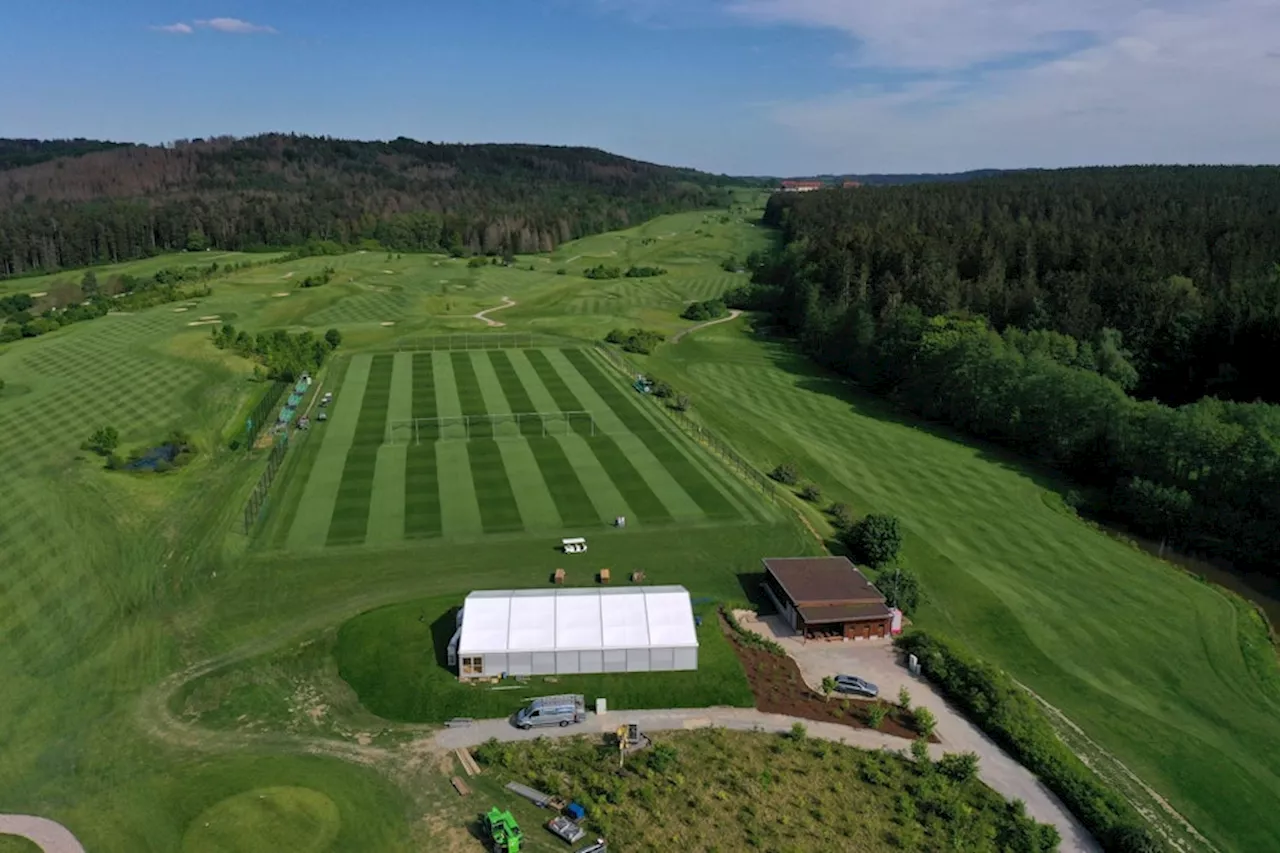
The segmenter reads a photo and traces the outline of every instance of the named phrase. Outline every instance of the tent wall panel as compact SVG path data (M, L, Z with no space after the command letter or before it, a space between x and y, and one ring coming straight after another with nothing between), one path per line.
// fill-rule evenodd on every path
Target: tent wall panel
M650 670L650 650L646 648L639 648L626 650L626 671L631 672L641 672Z
M650 649L650 669L654 671L668 671L674 668L674 649L664 648L666 649Z
M682 671L691 670L696 670L698 667L698 649L694 647L675 649L673 669Z
M585 673L598 673L603 672L603 652L599 650L584 650L577 653L578 657L578 672Z
M508 658L508 673L512 675L533 675L533 657L531 653L511 653Z
M627 654L626 650L620 649L609 649L603 651L603 672L623 672L627 671Z
M534 652L532 655L532 673L536 675L552 675L556 674L556 656L554 652Z

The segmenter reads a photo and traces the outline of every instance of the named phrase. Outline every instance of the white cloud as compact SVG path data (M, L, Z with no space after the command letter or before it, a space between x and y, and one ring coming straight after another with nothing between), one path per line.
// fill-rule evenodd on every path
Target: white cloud
M188 35L193 33L193 28L185 23L180 22L172 24L151 26L151 30L173 34Z
M251 34L260 33L273 34L277 31L270 26L258 25L240 19L223 17L195 21L197 26L225 33L236 34Z
M1280 152L1280 114L1270 107L1280 89L1280 64L1273 56L1280 42L1280 5L1270 0L1200 0L1196 3L1076 0L898 0L883 3L854 0L738 0L732 13L760 23L792 23L839 29L854 38L861 82L836 93L770 106L766 112L794 135L816 168L804 170L948 170L990 166L1139 162L1274 162ZM922 75L901 88L879 85L875 70ZM1054 47L1050 58L999 65L991 64ZM1068 48L1068 32L1080 47Z

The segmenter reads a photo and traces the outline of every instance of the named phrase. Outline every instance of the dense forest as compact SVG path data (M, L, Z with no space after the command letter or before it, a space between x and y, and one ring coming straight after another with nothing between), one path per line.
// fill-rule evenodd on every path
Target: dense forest
M785 247L774 257L755 259L753 285L730 295L737 307L771 308L813 357L916 413L1019 450L1068 472L1084 486L1070 501L1108 515L1153 538L1275 573L1280 556L1280 406L1250 400L1280 401L1273 364L1280 351L1280 170L1272 168L1123 168L1008 174L967 183L829 191L773 198L765 216L785 233Z
M375 240L390 250L449 250L457 254L549 251L562 241L629 225L666 212L729 204L722 177L645 163L593 149L526 145L432 144L401 138L388 142L362 142L289 135L267 135L245 139L192 140L164 147L127 146L11 168L0 175L0 276L119 261L175 250L249 250L327 240L348 246ZM0 141L0 154L22 145Z
M14 169L64 157L76 157L93 152L127 147L127 143L121 143L77 138L60 140L12 139L0 139L0 171Z

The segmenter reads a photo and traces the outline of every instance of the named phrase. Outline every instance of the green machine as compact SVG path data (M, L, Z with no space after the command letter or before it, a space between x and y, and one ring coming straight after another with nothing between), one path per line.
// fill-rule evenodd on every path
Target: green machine
M502 810L495 806L485 816L484 820L486 829L492 840L495 853L519 853L523 836L521 831L514 817L509 810Z

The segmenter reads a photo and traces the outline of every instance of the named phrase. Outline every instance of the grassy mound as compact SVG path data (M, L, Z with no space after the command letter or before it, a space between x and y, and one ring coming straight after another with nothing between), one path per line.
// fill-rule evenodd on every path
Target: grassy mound
M329 848L338 835L341 825L338 806L329 797L312 789L297 787L273 787L247 791L221 801L201 813L191 824L183 840L182 853L247 853L264 849L293 851L297 853L319 853Z

